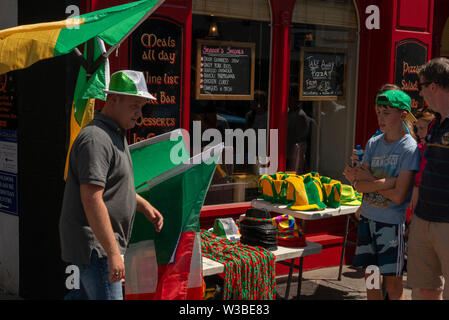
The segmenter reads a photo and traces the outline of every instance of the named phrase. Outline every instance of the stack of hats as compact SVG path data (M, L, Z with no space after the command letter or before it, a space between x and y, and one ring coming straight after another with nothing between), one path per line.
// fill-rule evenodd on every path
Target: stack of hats
M307 211L323 210L327 207L334 208L340 207L341 203L340 199L342 188L341 182L324 176L320 176L318 172L311 172L303 175L289 174L279 172L272 175L263 175L259 180L259 190L261 191L263 199L269 202L287 204L287 208L292 210Z
M277 240L278 232L277 228L273 225L269 211L266 209L251 208L246 211L245 216L240 221L240 225L241 243L252 246L259 246L271 251L277 250Z

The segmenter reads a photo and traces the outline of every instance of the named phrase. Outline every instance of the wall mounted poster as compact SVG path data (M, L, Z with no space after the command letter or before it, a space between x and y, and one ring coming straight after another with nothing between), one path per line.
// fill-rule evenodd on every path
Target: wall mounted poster
M345 67L345 53L343 52L328 49L314 48L301 48L300 57L300 72L299 99L304 101L311 100L336 100L344 95Z
M253 100L254 90L255 43L218 41L212 40L197 40L196 88L196 99L209 100Z
M0 75L0 128L4 129L13 130L17 130L17 117L18 113L17 108L15 86L15 79L12 73L8 73Z
M418 73L420 66L427 62L428 46L417 39L405 39L395 43L395 64L394 83L410 96L412 100L411 105L412 111L423 107L423 98L419 95L418 84L419 80Z
M182 104L182 88L183 34L184 30L182 25L171 19L159 16L151 16L131 34L129 49L129 65L132 70L143 71L149 91L157 100L151 102L142 108L143 115L134 128L128 131L127 136L130 144L168 132L180 127Z
M18 215L18 141L17 130L11 130L0 128L0 213L6 213L14 215Z

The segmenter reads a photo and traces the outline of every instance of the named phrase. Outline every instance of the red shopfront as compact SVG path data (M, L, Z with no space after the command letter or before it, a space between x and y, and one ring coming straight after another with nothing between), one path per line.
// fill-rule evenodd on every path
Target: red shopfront
M192 130L191 120L201 120L205 126L226 129L278 129L277 150L272 150L278 160L278 171L296 168L293 134L302 135L301 143L306 146L298 171L311 170L344 181L341 173L355 143L364 145L377 128L373 107L374 93L379 86L388 82L395 82L408 91L419 104L416 88L416 66L435 56L449 56L449 7L446 0L244 0L166 0L153 16L111 56L111 70L135 68L145 72L150 91L158 95L158 104L149 106L149 112L160 110L160 115L146 117L140 123L143 137L179 127ZM64 290L64 264L61 260L57 228L64 187L63 174L66 154L69 117L74 84L79 66L72 55L40 62L30 68L10 74L16 83L17 111L2 112L10 118L17 113L18 179L17 191L13 193L18 202L16 215L0 214L0 225L4 226L3 238L8 245L1 247L0 283L7 279L23 298L59 298ZM236 59L247 68L251 84L239 99L211 99L194 84L206 79L198 67L198 45L209 45L212 49L217 42L230 42L234 52L252 51L254 60ZM249 201L257 195L257 179L260 168L258 162L221 167L201 214L201 227L209 227L218 216L237 216L251 206ZM332 87L334 96L311 100L310 92L297 90L305 84L301 55L330 55L340 68L340 87ZM309 239L323 244L323 253L305 260L305 269L338 265L345 219L331 218L306 225ZM67 18L66 7L73 2L55 0L33 4L19 0L15 10L1 4L2 9L22 25ZM123 3L129 0L78 0L82 13ZM6 95L5 79L0 77L0 95ZM351 250L347 250L346 263L351 263ZM291 116L300 109L305 113L301 117ZM233 80L223 72L221 81ZM238 73L245 75L244 68L237 68ZM6 120L0 116L0 124Z
M158 99L155 104L147 107L137 129L129 132L129 143L181 127L192 132L192 120L200 120L204 128L233 129L277 129L277 147L278 171L295 170L302 172L312 170L345 182L341 173L355 143L363 145L378 128L372 104L375 92L383 83L396 83L412 96L415 108L423 104L417 91L416 68L432 57L432 42L434 11L444 1L425 0L396 0L392 1L342 0L315 1L305 0L266 0L236 1L166 0L150 19L136 30L111 58L111 70L134 69L145 72L149 89ZM259 166L257 162L221 166L214 179L201 214L201 227L210 227L217 217L237 216L250 207L250 200L257 196L257 183ZM229 89L228 95L218 91L220 86L210 86L211 93L206 94L206 84L215 81L206 78L208 71L207 58L199 54L198 47L207 45L213 48L221 43L239 50L252 50L253 58L232 67L247 71L251 80L247 92L237 93ZM307 232L309 240L321 242L324 246L323 254L317 259L307 259L305 269L336 265L341 248L344 219L332 218L309 224ZM313 89L313 76L302 61L314 55L329 58L338 70L337 85L320 92L320 88ZM129 1L84 0L82 12L96 10ZM305 146L305 151L294 150L295 141ZM304 160L298 169L295 157L298 153ZM351 262L353 250L347 250L347 262ZM303 111L302 118L292 116L299 109ZM235 144L229 150L236 156ZM437 27L443 30L443 22ZM306 81L312 88L306 88Z

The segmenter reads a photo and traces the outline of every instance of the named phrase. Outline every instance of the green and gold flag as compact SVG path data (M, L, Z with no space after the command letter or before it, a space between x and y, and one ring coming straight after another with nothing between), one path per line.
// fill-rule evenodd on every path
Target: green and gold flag
M165 0L143 0L88 13L74 18L59 21L19 26L0 31L0 74L28 67L38 61L70 53L75 48L91 39L98 37L111 47L117 44L135 27L158 8Z
M74 50L80 50L79 46L84 45L84 57L87 62L80 69L77 80L72 106L70 122L70 140L64 174L65 179L67 175L69 154L73 143L81 129L93 119L95 104L95 99L105 100L104 90L107 85L109 74L107 56L115 46L120 44L132 31L162 4L165 0L143 0L88 13L74 18L59 21L19 26L0 31L0 74L15 70L26 68L39 61L70 53ZM96 69L87 71L86 68L92 68L93 62L102 56L106 59ZM93 53L92 62L87 58L88 48ZM112 47L107 52L104 43Z

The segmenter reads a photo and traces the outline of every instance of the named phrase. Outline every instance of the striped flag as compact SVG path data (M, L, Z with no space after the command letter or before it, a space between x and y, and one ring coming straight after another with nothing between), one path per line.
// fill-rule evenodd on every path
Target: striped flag
M143 0L88 13L74 18L59 21L19 26L0 31L0 74L15 70L26 68L39 61L70 53L74 50L79 52L78 46L84 44L84 52L85 62L79 72L73 100L70 121L70 139L64 174L64 180L67 176L68 162L71 147L81 129L93 119L95 104L95 99L105 100L105 95L102 90L107 87L109 75L109 64L107 58L111 51L124 40L127 36L162 4L165 0ZM95 63L101 55L106 59L97 68ZM92 61L88 58L89 48L93 54ZM106 52L105 43L112 47Z
M59 21L19 26L0 31L0 74L28 67L38 61L70 53L73 49L95 37L102 39L107 45L114 46L119 43L140 23L160 6L165 0L143 0L88 13L74 18Z
M126 280L125 285L125 298L129 300L144 299L179 300L186 299L190 300L202 299L203 290L202 285L202 263L199 215L219 157L224 145L219 145L214 148L184 162L154 177L138 190L139 194L159 210L164 217L164 226L160 233L155 232L153 225L140 213L136 212L130 243L125 255ZM152 161L148 158L147 167L152 169ZM156 147L148 145L149 150ZM135 182L141 178L135 176ZM134 167L140 165L133 162ZM157 165L155 171L159 170Z

